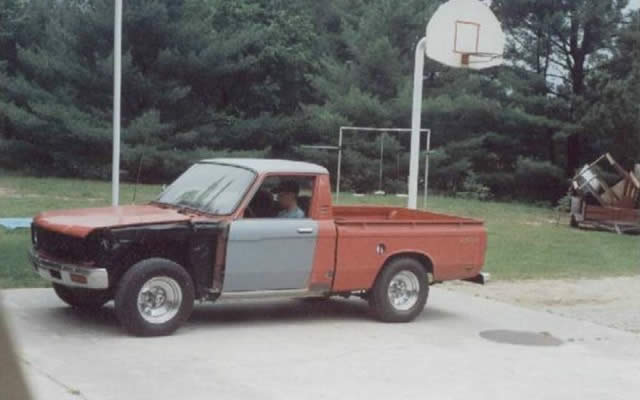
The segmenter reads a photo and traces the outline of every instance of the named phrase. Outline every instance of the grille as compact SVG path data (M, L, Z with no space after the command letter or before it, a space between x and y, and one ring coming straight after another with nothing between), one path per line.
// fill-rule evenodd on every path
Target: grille
M42 251L49 255L53 256L62 260L71 261L86 261L88 258L84 239L74 237L56 232L50 231L39 227L35 227L37 236L37 249Z

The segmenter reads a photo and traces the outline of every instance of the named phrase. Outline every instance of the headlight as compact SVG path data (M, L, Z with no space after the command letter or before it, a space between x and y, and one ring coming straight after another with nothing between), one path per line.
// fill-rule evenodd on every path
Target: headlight
M113 238L109 231L95 231L90 234L86 239L85 243L86 253L86 260L97 260L102 255L110 253L113 248Z
M37 228L36 226L32 224L31 229L32 244L35 246L37 246L38 242Z

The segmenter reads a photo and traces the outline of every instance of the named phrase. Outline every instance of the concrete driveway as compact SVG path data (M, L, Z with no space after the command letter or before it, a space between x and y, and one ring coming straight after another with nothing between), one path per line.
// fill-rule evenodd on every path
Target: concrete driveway
M234 302L197 306L190 321L172 337L136 338L125 335L118 326L111 304L94 314L81 313L66 307L47 289L8 290L1 293L25 371L37 399L141 400L254 399L423 399L637 399L640 394L640 336L630 333L454 292L433 288L426 310L415 322L407 324L383 324L370 319L365 302L358 300L333 300L323 304L308 304L300 301Z

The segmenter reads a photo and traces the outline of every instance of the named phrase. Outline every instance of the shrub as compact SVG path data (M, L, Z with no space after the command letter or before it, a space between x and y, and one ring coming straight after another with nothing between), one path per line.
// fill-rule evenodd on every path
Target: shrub
M515 197L514 192L515 178L513 172L493 172L489 173L478 173L477 176L478 181L487 186L495 197L503 199L511 199Z
M457 192L456 195L460 197L481 200L490 200L493 196L489 187L479 182L476 174L470 171L469 173L462 183L462 191Z
M556 204L555 210L559 212L563 212L566 213L570 212L571 208L571 197L572 197L570 193L567 193L567 194L558 200Z
M514 178L515 182L514 193L516 198L524 200L540 200L555 201L563 195L566 191L567 185L562 169L554 165L547 161L539 161L527 158L521 157L517 161L516 169Z

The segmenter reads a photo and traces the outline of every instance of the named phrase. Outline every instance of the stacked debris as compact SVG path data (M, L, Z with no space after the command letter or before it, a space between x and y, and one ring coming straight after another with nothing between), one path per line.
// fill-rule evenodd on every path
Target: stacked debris
M634 170L628 172L618 164L608 152L600 157L592 163L584 166L574 178L570 189L571 199L571 227L590 227L614 231L620 234L628 232L640 232L640 164L636 164ZM608 174L603 165L602 160L607 160L613 172ZM608 184L613 178L614 184Z

